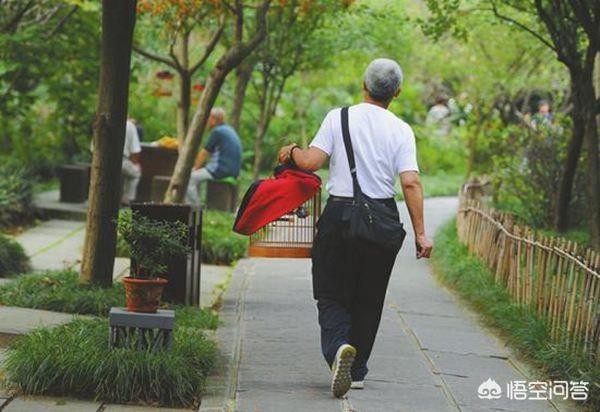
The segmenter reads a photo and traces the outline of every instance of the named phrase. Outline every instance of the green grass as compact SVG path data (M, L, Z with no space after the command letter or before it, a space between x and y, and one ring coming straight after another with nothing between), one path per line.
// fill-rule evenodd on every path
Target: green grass
M5 236L0 233L0 277L15 275L26 272L30 269L30 263L29 259L21 245L17 242Z
M0 286L0 305L24 307L84 315L107 316L112 306L125 306L125 294L123 284L116 281L111 288L102 288L80 283L77 272L66 270L22 275L6 285ZM177 311L178 322L188 326L199 325L205 329L216 329L218 325L218 316L212 311L176 305L169 305L165 303L162 307L169 307Z
M235 216L229 213L216 211L205 211L203 215L202 242L202 262L214 264L224 264L229 265L243 257L246 253L248 245L248 238L232 232Z
M564 233L560 233L552 230L547 229L543 229L538 231L545 236L554 237L559 237L576 242L579 245L585 247L590 247L590 234L589 230L581 229L573 229L568 231Z
M12 343L6 355L4 366L8 386L26 394L77 397L117 403L137 403L166 406L190 407L198 405L206 377L214 366L217 352L215 344L206 339L201 329L205 326L205 318L192 316L191 312L177 310L173 346L172 350L155 353L125 349L110 350L107 345L108 333L108 323L106 319L76 320L66 325L50 328L39 329L21 337Z
M53 190L58 190L60 186L60 183L58 178L53 178L49 180L40 181L36 181L33 186L33 190L34 194L37 194Z
M107 315L112 306L124 306L125 300L124 286L120 282L115 284L110 288L102 288L80 283L77 272L70 270L52 271L23 275L9 283L0 287L0 305L25 307L70 313L96 315Z
M454 290L477 312L483 315L483 320L502 335L508 344L551 379L590 381L589 404L592 410L600 410L600 388L596 385L600 380L600 367L594 365L589 359L570 354L566 345L551 341L548 326L532 311L512 303L511 298L502 287L496 285L490 272L481 260L468 254L467 248L458 242L454 220L452 220L437 234L433 263L436 274L444 283Z
M464 174L451 174L443 172L441 172L434 174L429 174L421 173L420 178L423 188L425 198L447 196L456 196L461 186L464 182L465 177ZM401 188L399 182L396 182L398 195L395 197L399 200L404 200Z

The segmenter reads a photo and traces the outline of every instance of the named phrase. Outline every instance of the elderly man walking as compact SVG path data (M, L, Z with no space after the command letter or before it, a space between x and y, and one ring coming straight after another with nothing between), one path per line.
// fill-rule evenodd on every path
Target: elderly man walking
M363 389L368 369L367 365L379 325L389 279L400 245L390 247L354 236L350 227L352 208L356 205L354 197L356 189L388 208L395 220L399 220L395 197L394 181L398 175L413 225L418 258L429 258L433 246L425 234L423 215L423 194L416 157L415 138L411 127L387 109L390 104L400 93L403 77L401 68L394 60L376 59L367 68L364 79L364 101L347 109L335 109L328 113L310 147L305 150L294 144L283 147L278 155L281 162L289 161L304 169L319 170L329 158L328 203L318 223L318 231L313 245L312 260L313 293L317 303L322 352L332 371L331 389L334 396L341 397L351 388Z

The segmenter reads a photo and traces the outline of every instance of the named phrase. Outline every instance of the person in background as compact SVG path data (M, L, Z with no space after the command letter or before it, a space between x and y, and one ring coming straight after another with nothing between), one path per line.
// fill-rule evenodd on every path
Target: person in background
M448 99L443 95L439 95L436 99L435 104L430 109L427 115L426 121L426 125L435 128L437 134L441 136L446 136L450 133L451 127L451 112L448 106Z
M137 189L141 176L140 154L141 150L140 140L136 126L132 120L133 119L128 118L126 125L125 143L124 143L122 167L122 173L124 186L123 187L122 203L125 205L129 205L136 197Z
M531 124L534 129L536 129L540 126L549 126L552 124L553 118L551 111L549 102L546 100L540 100L538 103L538 109L537 113L532 116Z
M200 202L200 184L205 181L222 179L228 177L238 178L240 172L242 155L242 147L240 139L236 131L229 125L225 121L225 112L223 108L217 107L211 110L208 122L208 126L212 129L205 146L198 155L195 162L188 186L186 198L186 202L197 206ZM204 166L208 158L208 163Z
M317 300L318 318L321 329L322 352L332 371L331 388L334 396L341 397L351 388L363 390L368 369L367 365L379 326L387 288L398 250L384 248L368 241L348 237L349 225L348 217L353 206L353 184L342 133L341 109L334 109L328 113L309 148L305 150L294 144L283 147L279 153L279 161L290 161L302 169L314 171L320 169L329 159L329 173L327 188L330 196L320 219L312 250L313 297ZM390 103L400 94L403 77L401 68L394 60L376 59L367 67L364 79L364 101L349 108L349 131L356 159L357 178L363 193L387 207L399 219L395 196L395 180L399 178L414 230L418 258L429 258L433 245L426 236L423 215L423 194L417 162L415 136L410 126L388 110Z
M126 123L125 139L123 148L122 167L123 189L121 200L121 204L128 206L136 197L138 184L141 178L141 170L140 159L141 147L140 140L136 126L130 117L128 117ZM90 151L94 152L93 141L90 144ZM91 132L93 135L93 124Z
M144 141L144 129L142 125L138 120L134 118L130 118L130 119L134 124L136 128L138 134L139 142Z

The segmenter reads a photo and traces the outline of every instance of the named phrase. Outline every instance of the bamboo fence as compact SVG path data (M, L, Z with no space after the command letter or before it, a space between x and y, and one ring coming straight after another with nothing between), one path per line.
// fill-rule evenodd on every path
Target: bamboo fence
M466 184L460 192L460 204L457 219L458 239L467 246L469 251L483 260L492 271L496 283L503 286L515 302L532 310L547 323L552 340L565 343L573 354L588 356L591 362L600 363L600 253L581 247L572 241L540 235L529 227L516 224L512 216L485 206L476 196L480 186Z

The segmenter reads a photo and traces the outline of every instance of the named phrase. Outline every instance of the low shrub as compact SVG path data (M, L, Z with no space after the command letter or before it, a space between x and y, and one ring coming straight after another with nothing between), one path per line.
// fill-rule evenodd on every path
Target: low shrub
M528 225L538 229L546 229L552 221L556 207L557 193L567 156L567 143L570 139L569 134L570 127L546 127L536 131L514 126L490 133L490 150L493 168L491 175L492 184L495 189L494 198L494 207L512 214ZM570 228L585 228L586 217L585 171L580 167L574 178L569 213ZM580 160L585 165L585 157Z
M0 304L4 305L24 307L79 314L99 315L106 316L112 306L125 306L125 294L123 286L120 282L116 282L111 288L104 288L80 283L77 272L70 270L64 271L53 271L19 276L13 281L0 287Z
M232 231L233 224L235 219L234 215L224 212L209 210L204 210L203 215L202 238L202 262L209 264L219 264L230 265L244 256L247 251L248 242L247 238ZM116 251L118 257L131 257L131 250L129 246L121 236L118 235Z
M420 178L423 188L424 198L444 196L456 196L461 186L464 182L465 177L464 174L450 174L443 172L432 174L421 174ZM399 180L397 182L397 200L404 200L404 198Z
M4 163L0 163L0 194L0 229L4 229L9 228L29 222L33 216L32 204L33 192L33 179L25 168L17 165L13 162L8 162Z
M119 349L110 350L107 344L108 324L106 319L78 320L58 327L38 329L16 340L7 351L4 367L8 385L14 389L34 395L71 396L94 399L98 401L120 403L139 403L166 406L189 407L198 405L206 377L214 366L217 352L215 344L207 339L201 329L203 325L202 318L185 315L183 320L179 319L180 312L176 310L176 320L174 334L174 344L172 350L156 352Z
M1 234L0 235L0 277L23 273L30 269L30 264L29 259L21 245L17 242Z
M232 231L234 220L234 216L230 213L215 211L205 211L203 217L202 244L202 262L214 264L231 264L235 261L241 258L246 254L248 243L248 239Z
M551 379L590 382L588 402L593 410L600 409L600 388L593 383L600 381L600 367L588 359L570 353L567 343L558 342L551 340L549 327L532 310L513 303L509 295L501 286L496 284L492 274L481 260L469 254L467 248L458 241L456 230L456 223L452 219L436 236L436 248L432 259L436 275L446 284L458 292L461 297L479 313L483 315L483 320L492 327L500 331L509 344L541 370Z

